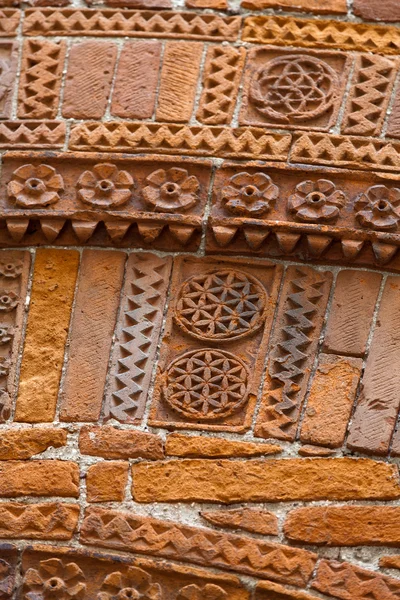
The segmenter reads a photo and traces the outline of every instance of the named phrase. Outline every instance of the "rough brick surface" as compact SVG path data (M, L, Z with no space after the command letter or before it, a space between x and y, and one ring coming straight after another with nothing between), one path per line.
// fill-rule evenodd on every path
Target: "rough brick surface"
M80 451L84 454L106 458L115 459L143 458L152 459L159 459L164 457L163 447L161 439L156 435L139 431L127 430L122 430L109 426L95 427L97 426L85 426L81 429L79 441Z
M205 520L216 526L231 529L237 529L264 535L278 535L278 520L275 514L266 511L248 508L240 508L236 509L202 512L201 515Z
M73 462L56 460L38 460L29 462L17 461L0 463L0 496L6 497L29 496L44 496L79 497L78 479L79 473L79 468L77 464Z
M378 0L354 0L353 6L354 14L367 20L378 21L400 21L400 6L396 0L385 0L383 3Z
M0 506L0 533L2 538L19 539L56 540L67 540L71 538L77 526L79 513L79 505L75 504L59 503L41 503L25 504L21 502L2 502Z
M122 501L124 498L128 475L129 466L127 462L117 461L101 462L89 467L87 474L87 501L94 502Z
M318 14L322 14L326 13L333 14L345 14L347 11L347 7L346 0L265 0L242 0L241 6L245 8L258 11L258 10L269 9L278 9L308 12Z
M0 441L0 460L16 460L27 459L43 452L51 447L56 448L60 448L66 445L67 441L67 433L64 429L46 428L29 428L24 429L11 429L3 432Z
M202 457L219 458L240 456L245 457L278 454L282 451L280 445L236 441L232 441L220 438L213 438L202 436L187 436L183 434L173 433L167 436L165 452L167 456L194 457Z

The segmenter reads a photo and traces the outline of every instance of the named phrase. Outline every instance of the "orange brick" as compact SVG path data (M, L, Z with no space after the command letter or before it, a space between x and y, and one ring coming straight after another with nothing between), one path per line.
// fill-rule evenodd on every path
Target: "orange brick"
M0 460L6 460L27 459L46 450L49 447L59 448L66 445L67 439L67 433L64 429L46 428L28 428L30 429L7 430L3 430L0 439Z
M156 435L139 431L118 429L111 426L85 426L81 428L79 443L80 453L112 459L144 458L151 459L159 459L164 457L162 439Z
M274 9L301 11L319 14L347 14L347 5L346 0L242 0L241 6L248 9L255 10Z
M89 467L87 474L87 498L89 502L122 501L124 498L128 475L129 464L127 462L117 461L115 462L101 462Z
M68 461L54 460L36 460L30 462L16 461L0 463L0 496L6 497L29 496L44 496L79 497L79 468L77 464Z
M227 440L223 438L199 436L189 436L178 433L173 433L167 436L166 447L166 455L170 456L189 457L208 457L212 458L258 456L274 454L279 454L282 450L279 445L236 441Z
M77 526L79 514L79 504L53 503L32 504L13 502L0 502L0 537L5 538L16 539L21 538L25 539L56 540L67 540L71 538Z

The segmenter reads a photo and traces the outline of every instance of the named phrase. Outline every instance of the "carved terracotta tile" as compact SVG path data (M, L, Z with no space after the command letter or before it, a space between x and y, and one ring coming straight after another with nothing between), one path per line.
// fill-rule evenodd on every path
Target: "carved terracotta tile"
M172 278L167 322L163 338L150 419L150 424L155 426L234 431L243 431L249 428L257 396L282 269L270 263L209 259L205 267L198 258L175 258Z

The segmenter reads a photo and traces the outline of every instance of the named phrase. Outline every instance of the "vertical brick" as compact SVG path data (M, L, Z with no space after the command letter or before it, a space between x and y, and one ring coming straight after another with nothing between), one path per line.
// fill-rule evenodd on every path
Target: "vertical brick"
M395 94L395 98L391 113L389 117L387 131L386 135L390 137L396 138L400 138L400 87L398 84Z
M112 357L111 378L105 406L105 419L114 418L122 422L140 422L143 415L161 328L164 308L171 270L172 259L158 257L149 253L135 254L129 256L126 267L121 316L116 333L116 341Z
M74 45L70 51L67 75L65 86L62 113L64 117L83 119L91 118L99 119L104 115L110 90L117 53L117 46L111 42L88 41Z
M159 72L161 45L160 41L130 41L125 43L119 60L111 107L111 114L122 118L139 119L147 119L152 117L154 110Z
M348 422L350 417L362 368L362 360L358 358L348 358L340 356L321 354L317 370L313 380L302 425L300 438L302 442L331 447L340 447L344 441Z
M0 41L0 59L1 63L0 76L0 118L9 118L11 115L13 91L16 79L16 73L18 57L18 52L17 45L10 41Z
M59 103L62 75L66 51L66 41L55 42L38 38L24 40L18 100L18 118L38 118L52 119L56 117Z
M65 421L95 421L99 418L112 339L116 318L124 270L125 254L121 252L85 250L83 254L75 309L71 327L71 340L69 358L61 406L61 419Z
M87 500L91 502L123 501L124 497L128 476L129 463L121 461L111 461L109 462L101 462L89 467L87 474Z
M383 277L378 273L360 271L342 270L338 275L324 341L324 351L340 355L363 356L365 352L367 340L369 334L376 302Z
M388 452L390 440L394 429L400 402L400 371L397 367L400 362L400 280L396 277L389 277L386 282L373 336L370 352L367 360L360 399L355 412L351 426L347 444L352 449L374 454L384 454Z
M203 49L203 43L183 42L179 42L172 41L166 43L161 74L160 87L156 117L157 121L188 122L192 114Z
M308 267L289 267L286 273L272 339L268 365L261 406L256 425L256 435L267 438L272 437L287 440L293 440L296 434L297 426L319 340L332 281L332 273L317 271Z
M52 421L55 413L66 341L79 263L79 252L73 251L39 249L36 253L33 281L27 328L23 354L15 420L30 422L41 422Z

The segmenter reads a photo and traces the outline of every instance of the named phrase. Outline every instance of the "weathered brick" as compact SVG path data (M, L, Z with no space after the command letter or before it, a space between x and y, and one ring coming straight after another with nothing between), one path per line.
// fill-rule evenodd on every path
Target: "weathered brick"
M360 356L364 355L371 325L375 306L382 278L380 274L366 271L344 270L338 274L324 340L324 351L341 355Z
M122 501L124 498L128 475L129 466L128 462L117 461L113 462L101 462L89 467L87 474L87 500L90 502Z
M266 578L303 587L310 580L317 556L311 552L301 549L252 538L248 536L244 537L224 532L220 532L210 529L193 527L177 523L125 512L115 511L98 507L86 511L81 534L81 542L87 544L160 556L164 558L220 568Z
M162 121L182 123L188 122L191 116L193 108L203 49L203 43L178 42L172 41L166 43L161 73L160 86L156 115L157 121Z
M111 426L84 426L81 430L79 440L79 446L81 453L111 459L121 459L136 458L159 459L164 457L162 440L159 436L141 431L117 429Z
M37 460L29 462L17 461L4 462L0 463L0 496L5 497L30 496L45 496L78 497L79 493L78 481L79 475L79 468L77 464L69 461L53 460Z
M396 466L367 459L337 458L319 458L314 459L247 460L243 461L200 459L136 464L132 466L133 482L132 493L137 502L204 501L227 503L308 500L394 499L400 497L399 475Z
M389 115L387 130L386 135L390 137L396 138L400 138L400 90L397 86L395 93L395 97L390 116Z
M28 504L12 502L2 502L0 505L0 536L3 538L15 538L61 540L67 540L71 538L77 526L79 513L79 504L56 503Z
M384 454L388 452L390 441L395 425L400 402L400 370L393 367L400 363L400 314L398 307L400 300L400 280L395 277L388 277L385 286L377 318L377 326L374 332L370 350L366 364L360 397L351 425L347 445L352 449L374 454Z
M0 41L0 59L1 63L0 82L0 118L4 119L11 116L12 101L13 91L16 80L16 73L18 56L17 51L17 46L12 41Z
M104 115L110 91L117 51L117 47L113 42L93 41L87 41L73 45L69 55L68 68L65 85L62 112L63 116L68 118L85 119L93 118L98 120Z
M342 600L365 600L368 598L376 598L380 600L397 600L400 596L400 580L383 575L374 571L367 570L345 562L342 563L335 561L322 560L319 565L315 579L312 584L312 587L325 594L331 595Z
M255 594L255 600L317 600L316 596L300 590L289 589L279 584L268 581L262 581L257 584Z
M379 21L400 21L400 6L397 0L354 0L353 5L353 10L354 14L366 20Z
M272 444L235 441L228 440L223 438L199 436L189 436L178 433L171 433L167 438L165 451L167 456L192 457L208 457L212 458L258 456L273 454L279 454L282 450L280 446Z
M200 512L203 518L214 525L230 529L240 529L254 533L265 535L278 535L278 521L277 516L273 513L268 511L249 508L240 508L236 509Z
M346 0L264 0L242 0L241 7L253 10L275 9L301 11L319 14L347 14L347 7Z
M342 445L345 438L348 422L351 414L362 369L362 359L324 354L320 354L317 369L313 379L301 428L300 438L302 442L335 448Z
M30 305L21 369L15 421L40 422L52 421L55 413L64 354L79 263L79 252L72 250L38 249L36 255Z
M45 451L49 447L59 448L66 445L67 439L67 433L64 429L46 428L31 428L27 429L14 429L3 430L0 439L0 460L15 460L28 459L35 455Z
M131 41L124 44L119 61L111 106L111 114L119 117L133 119L150 119L154 112L161 51L161 43L157 41Z
M325 447L310 445L304 445L299 447L298 453L300 456L313 457L317 456L326 457L334 455L335 451L336 450Z
M382 556L379 561L379 565L381 568L400 569L400 555L398 554L396 555L392 555L394 556L388 555Z
M126 255L122 252L86 250L83 253L74 314L71 327L71 340L68 364L61 405L61 419L65 421L95 421L99 418L110 351L112 337L115 325Z
M207 8L217 10L228 10L228 4L227 0L185 0L185 6L189 8L205 9Z

